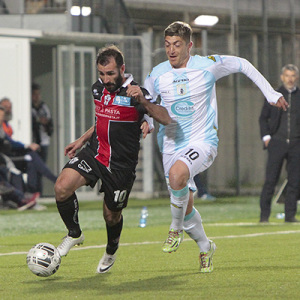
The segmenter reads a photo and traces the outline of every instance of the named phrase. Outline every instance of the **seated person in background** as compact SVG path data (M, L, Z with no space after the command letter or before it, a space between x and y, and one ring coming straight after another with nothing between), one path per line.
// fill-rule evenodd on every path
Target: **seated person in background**
M0 155L0 181L1 185L2 185L7 188L7 189L6 193L1 195L3 201L3 205L5 206L12 207L10 206L17 208L18 211L22 211L27 209L32 208L37 204L35 200L39 197L39 193L35 193L31 194L27 193L25 194L22 189L21 191L8 182L9 169L6 166L6 161L5 157L1 154ZM20 179L21 174L19 177L19 180L22 180L22 176Z
M12 120L12 104L9 98L5 97L0 100L0 105L4 108L5 112L4 120L3 121L2 125L5 132L9 137L12 137L13 131L13 130L10 124L9 123L10 120Z
M2 122L2 126L4 131L9 138L12 139L13 131L12 127L9 123L12 119L12 103L9 98L5 97L0 100L0 106L4 108L4 112L5 112L3 121ZM37 151L41 148L40 147L37 143L32 143L26 146L22 143L18 142L15 145L15 155L24 155L28 150Z
M4 121L5 117L5 110L1 105L0 110L0 135L10 149L5 154L14 160L15 160L18 165L17 166L21 171L27 173L27 191L31 193L41 192L39 189L39 184L38 184L40 176L44 176L54 183L57 178L46 165L36 151L39 149L39 145L33 143L28 146L18 141L13 140L9 135L7 135L2 125ZM18 164L18 161L20 161L22 165ZM15 156L18 154L19 157ZM10 154L14 153L14 155Z
M17 208L21 211L32 207L36 205L36 200L39 196L38 192L31 194L24 195L24 184L22 175L20 171L16 169L14 164L9 157L4 154L5 153L9 154L11 148L9 142L6 138L6 134L3 130L2 126L0 126L0 183L2 192L1 195L4 205L11 206L9 203L13 202L13 207ZM4 108L0 106L0 124L2 123L2 119L4 115Z

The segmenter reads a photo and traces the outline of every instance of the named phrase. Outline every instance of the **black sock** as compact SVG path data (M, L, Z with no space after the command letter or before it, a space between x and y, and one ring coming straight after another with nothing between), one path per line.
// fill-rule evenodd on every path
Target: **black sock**
M78 216L79 206L76 194L75 193L69 197L66 201L60 202L56 202L59 213L68 230L68 235L74 238L78 238L81 234L81 230L79 224Z
M117 250L118 249L120 237L123 225L123 217L121 214L121 218L120 222L113 226L109 227L106 223L107 235L108 240L106 250L107 254L113 255Z

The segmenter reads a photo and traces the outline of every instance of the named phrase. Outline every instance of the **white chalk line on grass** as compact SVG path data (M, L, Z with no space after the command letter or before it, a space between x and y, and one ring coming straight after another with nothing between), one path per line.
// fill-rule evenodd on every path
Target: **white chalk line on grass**
M280 225L280 223L274 222L263 223L253 222L241 222L237 223L204 223L205 228L206 227L209 226L224 227L228 227L232 226L236 227L241 226L269 226ZM299 223L290 223L293 225L299 226Z
M240 238L255 237L271 235L272 235L295 234L300 233L300 230L291 230L287 231L283 231L267 232L256 233L237 235L218 236L212 237L208 237L213 240L218 239L229 239ZM147 241L143 242L121 243L120 246L128 246L145 245L160 244L163 242L161 241ZM104 245L83 246L71 248L71 251L78 251L92 249L96 249L105 248L106 244ZM0 258L1 256L22 255L27 254L27 252L10 252L8 253L0 253ZM192 239L188 238L186 238L183 242L192 241Z

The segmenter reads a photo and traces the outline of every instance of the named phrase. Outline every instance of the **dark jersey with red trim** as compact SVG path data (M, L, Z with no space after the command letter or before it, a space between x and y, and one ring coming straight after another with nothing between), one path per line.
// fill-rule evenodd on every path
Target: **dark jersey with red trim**
M101 164L111 169L135 168L138 161L138 154L140 147L141 125L141 121L144 115L148 111L134 98L128 97L126 93L128 84L136 85L131 75L120 89L114 93L110 93L99 80L92 85L92 92L94 97L95 111L95 131L90 140L89 146L97 153L95 157ZM148 92L142 88L144 95L148 95Z

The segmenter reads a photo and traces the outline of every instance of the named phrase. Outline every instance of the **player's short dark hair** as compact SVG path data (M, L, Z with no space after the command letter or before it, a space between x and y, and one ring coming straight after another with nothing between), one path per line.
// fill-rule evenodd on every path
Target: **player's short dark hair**
M191 41L192 33L192 29L190 25L184 22L178 21L176 21L172 23L165 29L164 34L165 38L167 36L178 36L182 38L186 43L189 43Z
M123 54L119 48L117 46L113 45L109 45L99 50L97 57L96 63L104 66L108 64L110 60L110 58L114 58L118 67L120 68L124 63L124 58Z

